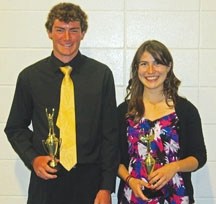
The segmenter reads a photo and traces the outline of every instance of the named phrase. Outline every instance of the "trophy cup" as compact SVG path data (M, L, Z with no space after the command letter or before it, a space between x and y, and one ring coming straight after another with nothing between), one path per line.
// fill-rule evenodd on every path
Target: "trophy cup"
M147 152L146 157L143 163L148 175L150 175L150 173L154 171L156 161L151 154L151 143L154 139L154 132L152 128L149 133L150 134L143 134L140 136L140 140L144 143L146 143L147 148ZM142 190L144 195L148 197L149 198L153 198L158 197L163 195L161 191L152 190L149 188L144 188L146 189Z
M146 158L144 162L144 164L146 168L147 173L148 175L154 170L155 164L155 159L152 157L151 152L151 143L154 139L154 133L152 129L149 134L141 135L140 140L145 143L146 143L147 147L147 151Z
M44 110L46 111L46 115L48 120L48 124L49 130L48 136L46 140L42 140L42 143L44 148L48 155L49 155L53 158L52 159L49 163L49 166L53 168L57 167L56 156L59 150L61 143L60 139L57 138L54 131L54 125L53 121L54 113L54 109L52 109L52 113L48 113L47 108Z

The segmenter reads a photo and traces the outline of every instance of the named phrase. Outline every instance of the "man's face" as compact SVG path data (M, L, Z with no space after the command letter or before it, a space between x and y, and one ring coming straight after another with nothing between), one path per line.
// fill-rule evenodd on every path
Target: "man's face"
M56 19L53 24L52 31L47 33L49 37L53 42L53 51L55 56L60 60L65 63L66 63L73 59L76 55L79 49L80 43L83 38L84 38L85 32L82 32L81 29L80 22L78 21L72 21L68 23L63 22Z

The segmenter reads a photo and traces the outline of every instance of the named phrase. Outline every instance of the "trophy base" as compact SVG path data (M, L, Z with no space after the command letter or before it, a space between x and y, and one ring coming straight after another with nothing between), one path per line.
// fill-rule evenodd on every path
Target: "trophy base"
M51 161L48 163L50 167L55 169L58 170L61 168L59 164L56 162Z
M52 160L52 161L49 162L49 166L53 168L54 168L58 165L57 164L56 162Z
M163 194L160 190L158 191L152 190L148 188L144 188L146 189L142 190L143 194L148 198L154 198L158 197L163 196Z

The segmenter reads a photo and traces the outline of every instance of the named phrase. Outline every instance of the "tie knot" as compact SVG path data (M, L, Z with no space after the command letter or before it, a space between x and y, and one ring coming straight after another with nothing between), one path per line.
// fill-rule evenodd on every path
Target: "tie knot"
M65 75L70 75L71 71L72 71L72 67L70 66L63 66L65 67L60 67L60 69L63 73Z

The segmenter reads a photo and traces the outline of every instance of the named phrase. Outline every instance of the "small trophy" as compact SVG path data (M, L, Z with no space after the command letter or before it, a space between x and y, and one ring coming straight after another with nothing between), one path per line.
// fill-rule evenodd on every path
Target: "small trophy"
M44 110L46 111L46 115L48 120L48 124L49 130L48 136L46 140L42 140L42 143L44 148L48 155L49 155L53 158L52 159L49 163L49 166L53 168L57 167L56 156L60 147L61 143L60 139L57 138L54 131L54 125L53 121L54 113L54 109L52 109L52 113L48 113L47 108Z
M151 152L151 143L154 139L154 133L152 129L149 134L141 135L140 140L145 143L147 144L147 153L146 158L144 162L148 176L154 169L155 165L155 159L152 157Z
M155 160L152 156L151 153L151 143L154 139L154 133L153 129L151 129L149 134L144 134L140 136L140 139L142 142L147 144L147 152L146 157L143 163L146 169L148 175L150 175L151 172L154 171L156 161ZM159 197L163 195L163 193L159 190L160 191L152 190L149 188L144 188L144 190L142 190L144 195L148 197L149 199L152 198Z

